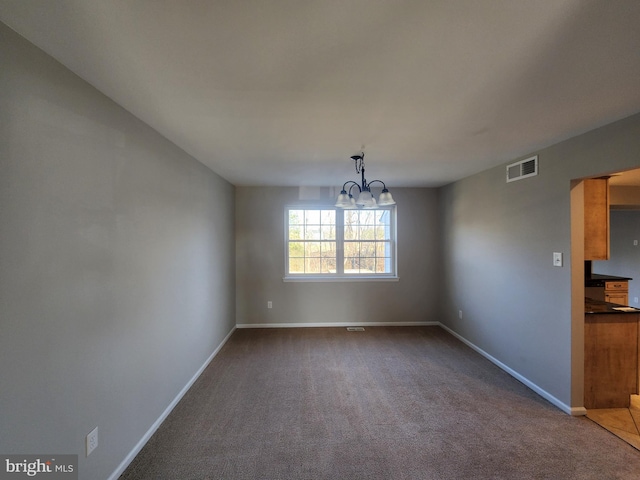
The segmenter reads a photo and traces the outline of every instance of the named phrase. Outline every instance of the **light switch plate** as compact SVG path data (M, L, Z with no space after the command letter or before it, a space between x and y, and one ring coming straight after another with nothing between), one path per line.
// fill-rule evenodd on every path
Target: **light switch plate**
M562 267L562 253L560 252L554 252L553 255L553 265L556 267Z

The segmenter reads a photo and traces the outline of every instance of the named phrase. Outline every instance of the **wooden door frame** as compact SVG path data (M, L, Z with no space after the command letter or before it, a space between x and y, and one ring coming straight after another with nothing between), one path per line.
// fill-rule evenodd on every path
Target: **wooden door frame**
M584 406L584 347L585 343L584 336L584 298L585 294L584 283L584 188L582 180L572 180L570 188L571 248L571 415L586 415L586 410Z

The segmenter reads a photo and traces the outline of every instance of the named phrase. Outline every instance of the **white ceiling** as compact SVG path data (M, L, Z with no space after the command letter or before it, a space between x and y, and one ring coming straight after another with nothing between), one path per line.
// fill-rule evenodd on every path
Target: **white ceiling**
M384 180L388 186L439 186L640 111L640 0L187 0L0 0L1 20L206 165L236 185L293 185L336 186L356 177L350 157L365 147L368 177Z

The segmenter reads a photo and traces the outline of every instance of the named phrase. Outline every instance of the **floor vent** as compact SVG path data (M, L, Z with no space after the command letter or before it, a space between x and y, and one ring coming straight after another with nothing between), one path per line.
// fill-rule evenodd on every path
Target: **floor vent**
M519 180L533 176L538 175L538 157L537 155L521 161L511 164L506 167L506 183Z
M364 327L346 327L347 331L354 332L356 332L365 331Z

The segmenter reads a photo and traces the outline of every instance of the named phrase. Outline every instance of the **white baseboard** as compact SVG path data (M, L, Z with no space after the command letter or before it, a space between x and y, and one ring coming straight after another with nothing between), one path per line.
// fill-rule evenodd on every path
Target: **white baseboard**
M283 323L237 324L235 328L300 328L323 327L344 327L389 326L440 326L440 322L322 322L318 323Z
M198 378L232 335L236 328L234 327L215 350L178 394L156 421L154 423L112 474L108 478L108 480L117 480L122 474L151 437Z
M520 374L495 358L445 325L440 324L441 327L481 355L532 390L567 414L574 416L586 415L586 409L583 407L571 407Z

